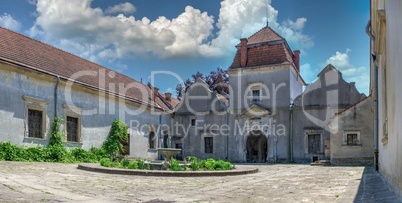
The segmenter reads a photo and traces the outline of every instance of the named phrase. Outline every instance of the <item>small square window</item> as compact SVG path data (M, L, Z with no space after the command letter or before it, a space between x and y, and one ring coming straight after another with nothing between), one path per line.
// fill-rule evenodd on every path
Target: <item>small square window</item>
M260 90L252 90L252 100L255 101L260 101Z
M38 110L36 110L28 109L28 137L35 138L43 138L42 130L43 128L43 112Z
M196 119L191 119L191 126L195 126L196 124Z
M358 143L358 135L356 134L347 134L347 145L358 145L359 141Z
M210 154L214 153L213 152L213 137L204 137L204 152Z
M67 116L67 120L66 118L67 124L66 128L67 134L67 141L74 142L79 142L79 123L78 118L74 117Z

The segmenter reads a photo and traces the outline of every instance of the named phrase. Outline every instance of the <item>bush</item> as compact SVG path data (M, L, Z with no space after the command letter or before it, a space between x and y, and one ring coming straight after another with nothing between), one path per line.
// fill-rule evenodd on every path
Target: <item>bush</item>
M139 168L138 163L138 161L133 160L135 161L130 161L127 168L130 169L138 169Z
M44 162L46 161L47 152L46 148L41 147L37 146L38 147L30 147L25 149L25 155L24 159L27 161Z
M100 160L100 165L106 167L111 167L111 160L108 158L104 158Z
M122 164L120 165L124 168L127 168L130 163L130 162L127 158L123 158L125 159L122 159L120 163Z
M142 170L146 170L150 168L149 164L146 164L144 160L138 160L138 168Z
M206 160L204 164L205 168L208 170L214 170L215 168L215 160L211 158L210 158Z
M184 168L180 167L180 165L179 161L178 161L174 159L173 158L170 162L169 166L172 171L182 171L183 169Z
M186 159L188 162L198 161L198 158L194 156L187 156Z
M200 168L200 164L198 160L193 160L192 162L191 160L190 166L191 170L195 171L200 170L201 166Z
M111 129L108 136L108 139L104 142L103 147L107 154L109 154L111 160L114 160L120 156L121 156L122 152L124 152L124 147L122 143L123 142L124 142L128 139L127 128L126 124L122 121L115 119L111 127Z

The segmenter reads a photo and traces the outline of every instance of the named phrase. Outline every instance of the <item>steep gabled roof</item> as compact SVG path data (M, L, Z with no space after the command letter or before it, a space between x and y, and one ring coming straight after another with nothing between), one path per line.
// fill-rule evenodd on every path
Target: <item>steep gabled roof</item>
M54 47L41 42L4 28L0 27L0 62L11 64L26 68L32 70L51 75L58 76L63 79L70 80L73 75L81 71L90 71L97 74L96 76L83 75L75 79L76 82L96 90L104 91L121 96L129 100L139 103L153 106L161 108L161 106L151 100L150 99L152 94L151 90L141 83L125 75L115 72L114 77L110 77L108 73L114 71ZM122 83L126 87L130 85L130 87L126 92L125 90L119 91L117 86ZM101 83L98 74L105 74L105 84ZM116 84L116 89L108 89L110 83ZM142 92L148 94L143 96Z
M271 42L275 41L284 40L284 38L282 37L271 28L268 26L266 26L255 33L248 38L248 45L263 43L267 42Z
M287 43L285 39L268 26L266 26L254 34L247 38L247 55L246 59L247 61L245 67L253 67L267 65L279 64L294 63L293 57L294 57L293 53ZM228 69L245 68L241 66L241 55L240 44L237 45L237 51L231 66Z
M336 68L331 64L328 64L324 69L320 71L321 72L317 75L318 79L319 77L325 75L325 73L329 72L330 71L334 71L341 75L342 77L342 73Z

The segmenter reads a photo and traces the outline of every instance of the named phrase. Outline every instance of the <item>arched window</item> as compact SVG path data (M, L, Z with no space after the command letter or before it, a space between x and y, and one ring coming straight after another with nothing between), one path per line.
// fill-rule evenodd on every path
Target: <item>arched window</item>
M149 148L151 149L155 149L156 147L156 139L155 134L152 130L149 134L149 139L148 137L149 141Z

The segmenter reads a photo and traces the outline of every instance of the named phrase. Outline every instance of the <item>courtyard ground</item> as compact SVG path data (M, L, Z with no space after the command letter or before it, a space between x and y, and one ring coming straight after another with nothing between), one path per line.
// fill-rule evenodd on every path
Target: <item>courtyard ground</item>
M78 170L76 164L38 163L14 162L0 162L0 202L400 202L376 172L370 167L325 167L294 164L280 164L252 165L259 169L259 173L246 175L221 177L160 177L138 176L104 174Z

